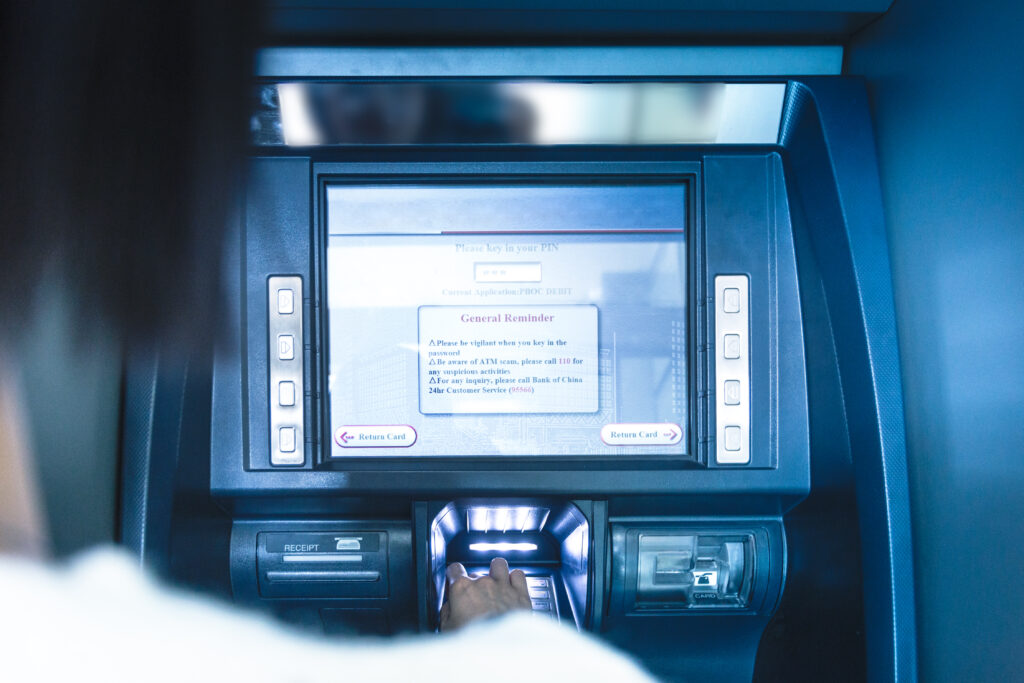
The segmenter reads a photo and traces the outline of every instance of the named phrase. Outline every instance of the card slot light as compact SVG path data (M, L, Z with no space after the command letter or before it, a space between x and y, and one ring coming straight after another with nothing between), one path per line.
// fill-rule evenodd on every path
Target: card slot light
M511 551L518 552L525 552L537 550L538 546L534 543L522 542L479 542L477 543L471 543L469 547L471 551L480 552L507 552Z

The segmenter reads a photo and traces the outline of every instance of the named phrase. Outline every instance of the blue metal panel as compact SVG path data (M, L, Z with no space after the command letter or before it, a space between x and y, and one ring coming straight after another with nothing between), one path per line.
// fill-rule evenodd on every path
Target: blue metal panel
M888 252L872 132L863 85L842 79L810 79L792 85L781 139L794 193L808 217L809 240L819 263L833 327L855 470L865 579L874 589L865 591L865 618L868 631L868 672L871 680L912 680L917 676L913 566L901 379Z

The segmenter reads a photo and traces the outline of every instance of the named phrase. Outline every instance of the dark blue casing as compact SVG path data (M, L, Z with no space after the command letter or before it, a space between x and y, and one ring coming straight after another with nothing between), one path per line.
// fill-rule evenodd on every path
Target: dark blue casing
M297 497L320 498L328 492L393 493L399 475L401 492L437 496L493 493L573 496L586 493L673 495L709 506L722 503L722 495L742 497L729 505L735 511L779 513L807 493L808 473L805 381L795 256L787 217L780 155L768 149L729 155L718 150L683 150L653 154L662 159L616 159L616 151L570 150L591 161L534 160L433 162L429 161L322 163L307 157L263 157L252 160L245 230L245 355L241 347L224 371L231 372L243 394L214 412L238 411L245 438L234 445L239 461L212 464L213 490L230 502L279 490L292 492L287 501L271 496L270 506L293 504ZM322 249L323 191L329 182L461 179L471 173L477 181L529 178L536 182L603 179L626 183L631 176L685 181L693 201L691 308L693 385L690 459L653 460L593 458L365 458L326 463L322 355L327 341L318 323L323 315ZM714 415L708 389L713 383L708 293L716 273L746 273L751 279L752 373L752 462L745 468L717 468L708 452ZM269 460L269 394L267 375L266 281L269 276L295 274L311 284L304 302L309 391L306 400L307 460L302 472L271 468ZM489 151L490 160L500 155L524 156L523 150ZM445 155L480 156L480 149L446 151ZM586 478L566 480L564 471L588 471ZM439 151L410 149L409 154L429 158ZM779 458L781 451L804 452L801 457Z

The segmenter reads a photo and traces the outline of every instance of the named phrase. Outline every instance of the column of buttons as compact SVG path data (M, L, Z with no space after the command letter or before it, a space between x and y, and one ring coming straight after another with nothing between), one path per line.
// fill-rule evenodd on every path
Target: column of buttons
M715 318L716 352L715 356L716 406L716 462L720 464L741 465L750 463L750 377L749 354L750 350L749 331L749 281L746 275L720 275L715 277Z
M302 279L297 276L276 276L268 278L268 322L270 433L270 461L272 466L301 466L305 463L303 397L304 393L303 362Z
M528 590L532 605L533 612L543 614L558 620L557 599L552 578L548 576L530 576L526 578Z

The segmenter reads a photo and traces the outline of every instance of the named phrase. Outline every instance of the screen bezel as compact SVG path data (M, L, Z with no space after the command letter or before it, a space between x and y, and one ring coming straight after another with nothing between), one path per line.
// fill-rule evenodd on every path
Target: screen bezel
M699 164L686 162L662 163L631 162L602 164L554 163L495 164L429 163L411 164L354 164L332 163L314 164L314 203L312 273L315 296L312 316L317 344L312 355L312 370L317 388L314 411L320 443L314 450L315 469L372 470L387 462L388 468L414 471L506 469L555 469L569 464L576 470L585 462L598 469L645 469L697 467L704 461L698 446L706 440L700 416L707 413L703 400L708 377L697 357L702 351L703 325L698 329L698 301L702 301L704 285L703 260L703 232L698 210ZM687 271L684 278L687 330L687 397L688 411L683 453L639 455L591 454L556 455L540 454L377 455L372 453L332 457L332 432L327 379L330 349L327 299L328 187L339 185L467 184L472 185L622 185L639 183L680 184L685 198L685 242ZM480 167L495 166L493 170Z

